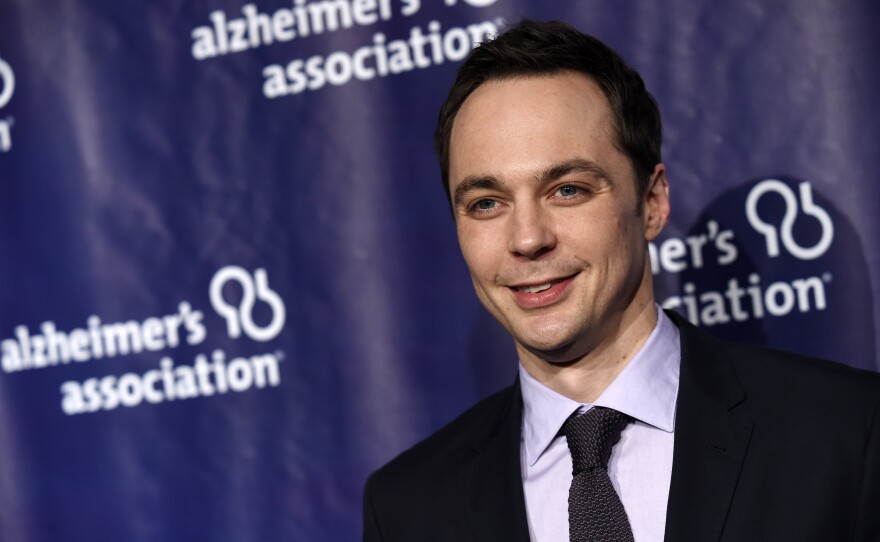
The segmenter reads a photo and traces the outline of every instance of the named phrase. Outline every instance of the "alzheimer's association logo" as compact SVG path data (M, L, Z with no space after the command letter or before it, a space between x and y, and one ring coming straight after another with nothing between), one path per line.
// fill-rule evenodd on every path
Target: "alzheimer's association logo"
M266 270L261 268L254 271L253 275L241 267L232 265L221 268L213 277L208 290L211 303L217 313L226 319L228 336L234 339L240 337L243 331L251 339L262 342L268 341L276 337L283 328L286 317L285 306L280 296L269 287ZM257 300L267 304L272 314L271 321L265 326L256 325L253 317L254 307ZM242 293L240 303L230 303L224 298L223 291L226 284L231 282L238 283Z
M766 179L753 186L746 199L746 216L751 226L765 238L766 248L768 257L777 257L780 253L779 243L780 239L787 252L799 260L812 260L826 254L834 238L834 225L827 211L814 203L812 188L809 182L802 182L798 185L799 199L788 185L777 179ZM811 246L803 246L794 238L793 229L799 212L817 222L821 232L818 240ZM779 226L759 216L758 209L759 200L772 192L784 200L785 208Z
M13 95L15 87L15 78L11 66L0 56L0 111L9 103ZM6 152L10 150L12 145L11 138L11 129L13 122L12 116L5 118L0 118L0 152Z

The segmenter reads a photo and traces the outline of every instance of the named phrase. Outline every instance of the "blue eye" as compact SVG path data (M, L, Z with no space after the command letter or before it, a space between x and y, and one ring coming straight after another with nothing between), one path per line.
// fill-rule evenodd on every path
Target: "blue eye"
M503 209L503 204L489 196L484 198L476 199L471 202L464 208L464 212L473 218L480 219L488 219L497 215Z
M578 194L580 190L578 187L571 185L565 185L560 187L558 191L560 195L567 198L572 197Z
M476 209L483 211L491 210L495 207L496 203L494 200L487 199L483 199L478 201L476 205Z

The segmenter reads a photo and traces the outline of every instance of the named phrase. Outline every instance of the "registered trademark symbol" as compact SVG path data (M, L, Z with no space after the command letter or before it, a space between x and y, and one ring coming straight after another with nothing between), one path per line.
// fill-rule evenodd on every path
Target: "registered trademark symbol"
M822 280L827 283L831 282L833 278L832 274L829 272L824 272L822 276Z
M282 361L284 360L284 352L279 350L276 350L275 352L275 356L277 360Z

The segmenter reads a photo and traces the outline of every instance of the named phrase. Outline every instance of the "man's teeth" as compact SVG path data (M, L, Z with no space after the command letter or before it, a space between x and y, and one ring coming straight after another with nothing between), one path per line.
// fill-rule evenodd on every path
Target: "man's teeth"
M544 291L548 289L553 285L549 282L544 284L531 286L521 287L520 290L526 293L538 293Z

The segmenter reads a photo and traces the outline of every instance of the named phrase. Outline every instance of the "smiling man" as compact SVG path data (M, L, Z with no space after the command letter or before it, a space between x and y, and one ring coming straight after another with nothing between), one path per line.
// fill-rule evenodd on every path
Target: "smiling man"
M665 224L669 209L667 185L663 166L657 163L644 187L637 185L631 160L615 146L613 114L599 87L587 76L576 72L564 72L548 76L487 81L473 92L458 111L450 139L450 179L459 240L480 301L515 338L520 361L528 373L566 396L592 403L645 342L657 322L646 243L657 236Z
M365 497L365 541L612 541L879 540L880 534L880 383L876 375L825 362L759 348L720 343L655 305L647 246L664 229L669 213L669 186L660 156L661 128L658 108L638 75L604 44L561 23L524 22L477 48L465 62L441 111L435 141L462 251L479 300L513 337L520 362L515 385L485 400L378 471L368 481Z

